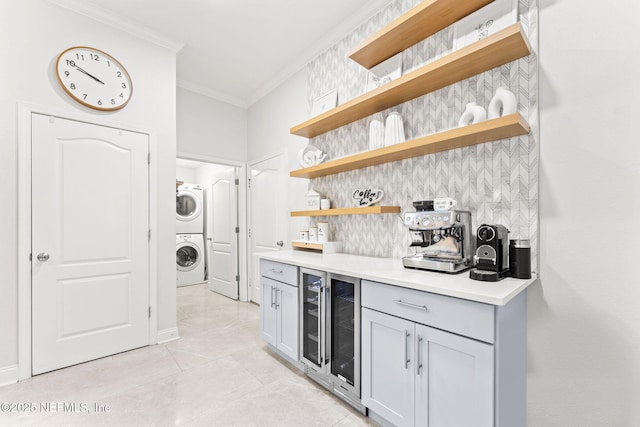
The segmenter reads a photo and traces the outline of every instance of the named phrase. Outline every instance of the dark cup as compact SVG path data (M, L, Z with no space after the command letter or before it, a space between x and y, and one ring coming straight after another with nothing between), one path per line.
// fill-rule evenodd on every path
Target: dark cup
M512 278L527 279L531 278L531 249L529 240L510 240L509 249L509 264L510 274Z

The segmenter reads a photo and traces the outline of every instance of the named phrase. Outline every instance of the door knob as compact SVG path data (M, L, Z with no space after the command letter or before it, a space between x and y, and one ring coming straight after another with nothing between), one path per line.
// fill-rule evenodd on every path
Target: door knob
M283 247L284 244L282 240L278 241L276 244L278 245L276 246Z
M44 262L48 260L49 260L50 256L48 253L44 252L37 254L37 259L40 261Z

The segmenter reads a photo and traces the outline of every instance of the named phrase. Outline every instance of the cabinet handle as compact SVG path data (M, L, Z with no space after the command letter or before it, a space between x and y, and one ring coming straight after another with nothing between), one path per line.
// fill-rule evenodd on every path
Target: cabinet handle
M423 338L419 335L418 334L417 347L417 355L416 370L416 374L419 375L421 374L422 362L422 346Z
M409 343L410 333L406 330L405 329L405 334L404 353L405 365L405 369L408 369L408 366L410 362L408 347Z
M281 290L276 288L275 291L275 305L276 311L280 305L278 303L278 293L282 291Z
M275 287L271 287L271 306L273 309L274 305L274 295Z
M396 303L414 308L422 309L426 311L429 311L427 307L428 306L422 305L414 304L402 301L403 300L394 300Z
M283 275L281 274L283 274L283 270L277 270L273 268L269 270L275 274Z

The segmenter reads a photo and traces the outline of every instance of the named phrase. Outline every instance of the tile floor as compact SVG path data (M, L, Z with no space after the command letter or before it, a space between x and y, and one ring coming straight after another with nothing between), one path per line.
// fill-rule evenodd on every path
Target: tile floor
M308 379L300 372L285 363L265 346L259 335L259 308L256 304L236 302L208 291L205 285L177 288L177 316L181 339L164 344L142 348L37 376L13 385L0 387L0 403L49 403L52 410L33 413L14 413L0 412L0 426L182 426L189 427L212 426L367 426L373 423ZM77 412L65 410L65 405L76 404Z

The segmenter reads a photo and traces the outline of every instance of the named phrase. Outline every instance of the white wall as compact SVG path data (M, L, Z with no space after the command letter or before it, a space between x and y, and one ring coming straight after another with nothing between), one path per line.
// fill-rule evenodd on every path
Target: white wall
M176 168L176 180L181 181L187 183L197 183L196 170L196 169L177 167Z
M243 162L247 160L247 111L223 102L178 87L177 92L177 151L181 153L197 154L218 159Z
M284 150L288 161L286 172L301 168L297 161L297 152L307 145L309 139L290 134L288 129L309 118L309 104L307 96L307 73L305 68L294 75L284 83L266 96L251 106L248 111L248 163L252 162ZM303 210L304 196L308 190L308 180L299 178L288 178L288 195L287 211ZM309 222L308 218L296 217L289 220L288 240L297 238L300 229L305 229Z
M541 106L540 215L540 283L529 292L529 316L528 351L529 355L528 416L530 427L576 426L640 426L640 273L637 268L640 235L640 132L637 125L640 94L640 29L637 24L640 6L636 0L623 0L608 4L578 0L542 0L540 4L540 102Z
M0 372L18 363L17 345L18 333L17 311L18 297L17 270L18 258L29 254L17 254L17 237L18 215L28 215L17 210L18 190L18 151L17 106L20 101L69 114L90 121L113 123L152 131L158 148L154 158L157 174L150 178L157 183L158 193L154 208L158 211L157 235L158 327L159 331L175 329L175 274L173 251L175 244L174 194L175 166L175 110L176 100L175 53L154 45L42 0L0 1L0 53L3 62L0 68L0 145L0 197L3 207L0 211L0 270L2 277L0 284ZM134 88L132 100L122 111L102 114L77 105L58 86L53 70L57 55L66 48L78 45L87 45L109 52L122 62L132 76Z

